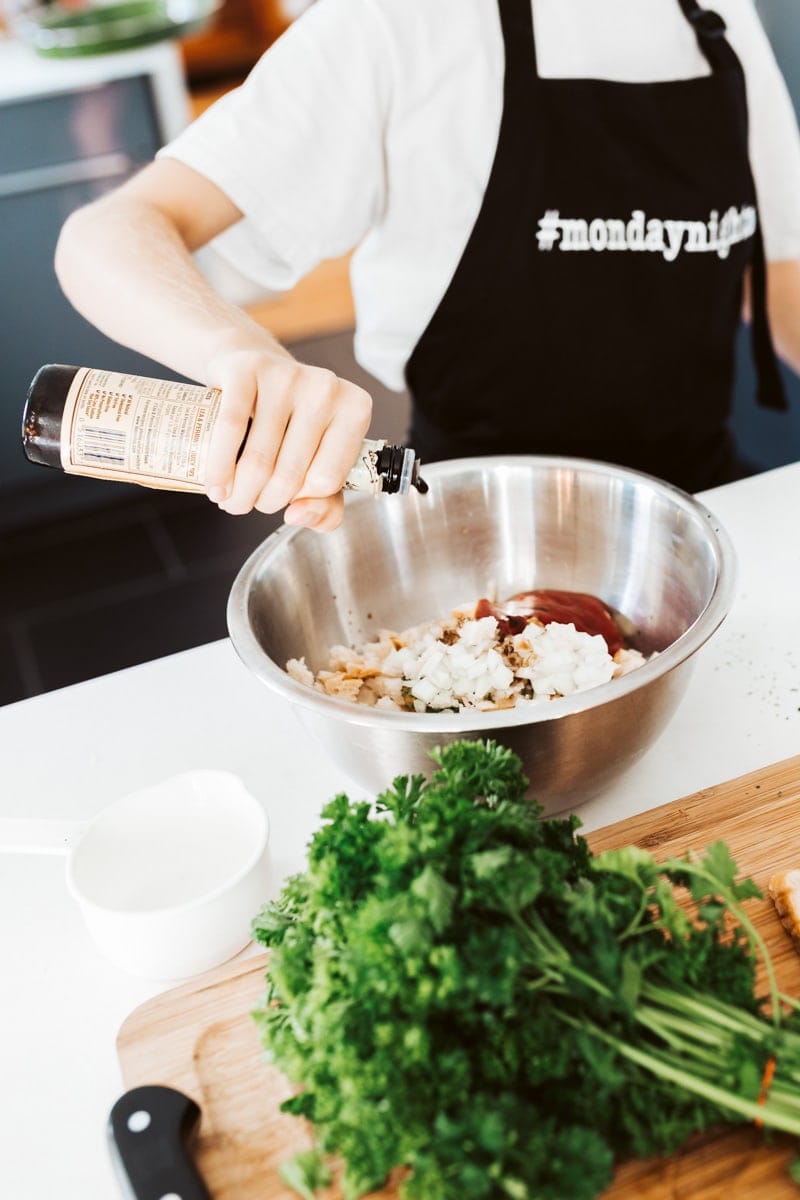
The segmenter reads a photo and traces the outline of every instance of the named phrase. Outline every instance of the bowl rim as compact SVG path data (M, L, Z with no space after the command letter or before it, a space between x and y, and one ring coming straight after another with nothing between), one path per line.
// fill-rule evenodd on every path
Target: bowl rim
M350 725L431 734L468 734L542 723L597 708L640 689L684 663L716 632L730 610L737 573L736 551L724 527L708 506L677 486L645 472L597 460L563 456L508 455L446 460L424 466L425 477L434 480L470 469L489 466L516 469L533 466L555 471L567 469L592 472L649 484L707 527L716 566L716 579L708 602L689 627L670 645L636 669L620 677L566 697L557 697L546 702L534 700L508 709L491 711L469 710L441 713L420 713L376 708L328 695L296 680L266 655L247 621L247 598L253 578L269 558L280 552L285 544L297 538L327 536L308 528L282 526L266 538L246 559L232 584L227 605L227 621L230 639L240 660L261 682L306 710L344 719ZM375 496L347 494L346 505L376 502ZM425 502L425 496L403 497L402 503Z

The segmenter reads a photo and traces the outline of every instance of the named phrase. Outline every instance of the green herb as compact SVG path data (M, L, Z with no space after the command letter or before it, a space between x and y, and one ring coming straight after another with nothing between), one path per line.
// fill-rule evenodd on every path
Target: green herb
M317 1149L298 1152L294 1157L280 1167L279 1173L284 1182L306 1200L314 1200L317 1190L328 1185L331 1180L331 1173Z
M547 820L524 796L527 786L518 757L491 742L458 742L436 753L434 778L400 777L372 806L338 795L323 811L323 824L310 843L307 871L291 878L254 921L254 933L270 950L266 997L257 1017L266 1054L299 1088L283 1107L313 1123L320 1152L341 1157L345 1200L378 1188L395 1167L405 1168L401 1191L408 1200L587 1200L608 1187L617 1161L672 1151L691 1133L721 1122L761 1122L766 1127L800 1135L800 1040L792 1001L778 992L769 963L770 997L754 995L756 958L765 950L742 905L759 890L738 873L724 844L660 864L635 846L593 856L573 817ZM773 1058L778 1070L764 1098L764 1073ZM304 1172L299 1194L314 1193ZM694 911L680 901L690 892Z

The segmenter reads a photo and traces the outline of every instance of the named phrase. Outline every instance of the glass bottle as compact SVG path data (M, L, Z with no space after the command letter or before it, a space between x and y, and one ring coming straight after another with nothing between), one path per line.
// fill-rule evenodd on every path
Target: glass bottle
M205 492L204 476L209 442L220 405L219 389L98 369L47 363L39 369L29 388L22 421L22 448L30 461L71 473L136 483L150 487L190 492ZM343 487L361 492L407 494L412 487L423 493L428 487L418 475L419 464L414 450L377 439L366 439Z

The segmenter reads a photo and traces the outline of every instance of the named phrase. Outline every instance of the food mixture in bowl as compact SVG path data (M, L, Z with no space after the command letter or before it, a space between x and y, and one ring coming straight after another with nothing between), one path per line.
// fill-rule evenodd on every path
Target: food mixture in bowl
M573 694L607 682L645 663L645 656L629 643L634 631L629 623L593 596L569 591L537 590L517 594L499 605L485 599L467 607L455 609L448 617L399 632L383 631L377 638L356 648L332 646L328 667L313 674L302 658L288 660L286 669L291 678L333 696L379 708L422 713L473 710L497 710Z

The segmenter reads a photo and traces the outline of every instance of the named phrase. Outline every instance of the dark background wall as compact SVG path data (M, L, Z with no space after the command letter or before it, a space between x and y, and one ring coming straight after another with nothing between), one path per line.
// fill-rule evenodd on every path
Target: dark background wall
M783 373L790 404L789 413L779 413L758 409L754 400L755 380L751 357L749 332L742 329L737 350L737 383L734 402L734 427L738 438L748 457L762 468L778 466L800 459L800 379L786 368ZM797 0L757 0L758 10L793 98L796 112L800 113L800 5ZM713 7L711 0L705 0L709 6ZM796 203L800 209L800 196Z

